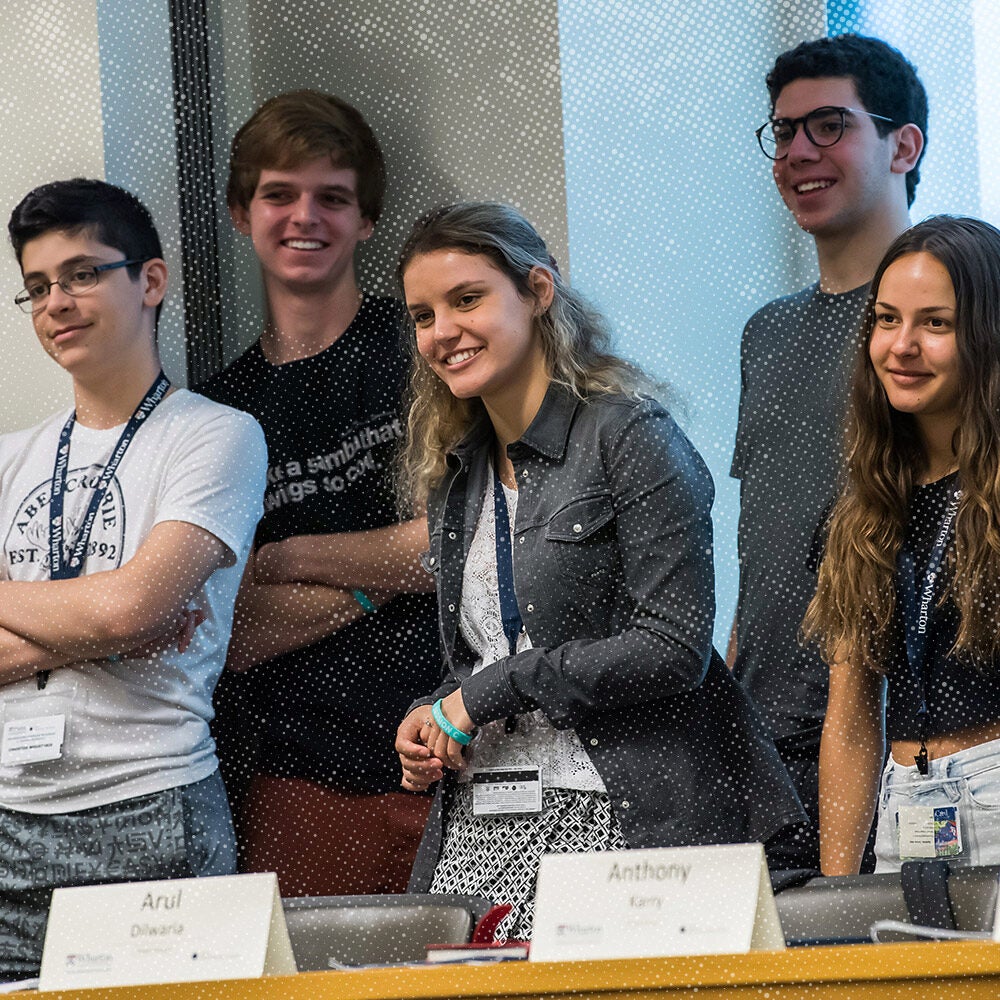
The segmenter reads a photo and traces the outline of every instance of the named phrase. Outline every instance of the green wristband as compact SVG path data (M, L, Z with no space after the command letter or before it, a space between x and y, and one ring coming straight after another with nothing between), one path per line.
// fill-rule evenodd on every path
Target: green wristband
M376 611L377 607L368 597L363 591L359 589L352 590L352 595L366 613L372 613Z
M432 715L434 720L441 730L447 736L463 746L468 746L472 739L471 735L464 732L451 723L443 713L442 704L442 699L438 699L432 706Z

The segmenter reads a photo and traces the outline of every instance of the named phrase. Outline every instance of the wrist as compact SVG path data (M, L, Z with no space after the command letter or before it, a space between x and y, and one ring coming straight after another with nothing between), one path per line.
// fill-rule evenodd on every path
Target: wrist
M438 699L432 706L432 717L443 733L451 739L463 746L468 746L471 741L471 735L454 724L445 713L442 699Z

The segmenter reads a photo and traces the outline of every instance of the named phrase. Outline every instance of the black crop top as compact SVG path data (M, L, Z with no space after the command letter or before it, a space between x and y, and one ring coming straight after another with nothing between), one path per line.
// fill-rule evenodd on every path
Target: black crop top
M957 636L960 620L958 608L949 600L942 606L936 606L936 597L928 630L927 647L924 663L924 689L928 714L924 736L929 737L1000 719L1000 673L994 664L978 669L947 656ZM897 572L896 612L898 641L893 644L890 661L887 665L888 699L886 726L889 740L920 738L917 715L921 702L920 682L907 659L903 629L915 625L906 621L900 596L901 579ZM933 483L914 487L904 545L914 560L914 578L918 588L922 586L929 559L949 502L957 485L957 472ZM940 595L950 578L947 561L936 593Z

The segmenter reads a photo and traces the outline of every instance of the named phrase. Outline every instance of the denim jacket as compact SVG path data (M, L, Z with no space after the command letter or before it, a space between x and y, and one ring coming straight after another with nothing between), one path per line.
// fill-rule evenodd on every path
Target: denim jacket
M445 681L434 695L415 704L429 703L461 686L466 710L477 725L538 709L558 728L573 727L603 779L616 816L631 848L764 840L802 814L788 776L749 703L712 646L714 611L711 510L714 488L706 465L666 411L655 401L597 394L584 402L553 383L526 433L508 448L519 490L513 538L513 567L518 607L534 648L505 658L472 676L475 659L458 628L463 569L484 500L494 431L485 419L450 454L447 476L429 499L430 550L424 564L436 576ZM445 781L439 792L414 869L411 891L428 887L439 850Z

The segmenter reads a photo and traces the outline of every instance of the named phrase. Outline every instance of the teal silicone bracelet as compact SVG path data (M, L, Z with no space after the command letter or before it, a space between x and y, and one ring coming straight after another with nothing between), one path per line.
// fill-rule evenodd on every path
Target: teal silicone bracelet
M468 746L472 739L471 735L464 732L452 724L445 716L442 709L442 699L438 699L432 706L432 715L434 720L441 730L449 737L464 746Z
M359 589L352 590L352 595L366 613L372 613L376 611L377 607L368 597L363 591Z

